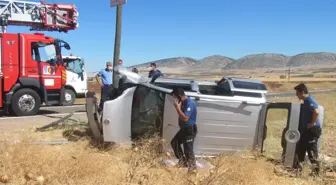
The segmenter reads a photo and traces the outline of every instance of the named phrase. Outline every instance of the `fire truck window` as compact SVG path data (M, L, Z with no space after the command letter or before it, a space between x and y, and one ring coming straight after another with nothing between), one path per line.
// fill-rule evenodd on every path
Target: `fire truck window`
M37 43L33 43L31 44L32 54L32 59L39 62L48 62L46 63L55 62L53 61L57 55L56 54L56 50L54 45L52 44L45 44L45 45Z
M164 97L165 97L164 93L142 86L138 86L134 94L132 108L132 116L131 127L132 139L137 139L142 138L148 136L152 136L155 134L161 134L162 130L163 117L164 101Z

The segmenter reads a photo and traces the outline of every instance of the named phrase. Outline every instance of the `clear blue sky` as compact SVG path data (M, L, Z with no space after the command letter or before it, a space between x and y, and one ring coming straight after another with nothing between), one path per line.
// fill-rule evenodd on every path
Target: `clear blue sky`
M123 8L123 18L121 48L121 56L126 66L169 57L189 56L197 59L216 54L223 55L234 58L239 58L247 54L264 53L280 53L288 55L293 55L304 52L336 52L336 0L330 0L211 0L207 1L195 0L129 0ZM69 33L47 32L45 34L63 39L69 42L72 48L72 53L85 58L87 71L97 71L105 67L105 62L113 59L113 54L115 30L116 8L111 8L109 0L88 1L84 0L46 0L46 2L59 3L72 3L78 7L80 28ZM29 32L28 27L9 27L8 32Z

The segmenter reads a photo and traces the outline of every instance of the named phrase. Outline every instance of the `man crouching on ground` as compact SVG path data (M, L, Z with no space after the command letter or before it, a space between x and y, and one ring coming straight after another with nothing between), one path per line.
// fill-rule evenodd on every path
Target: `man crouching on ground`
M173 90L172 95L175 100L174 105L178 114L179 119L178 120L179 125L180 129L172 140L171 145L174 151L175 156L179 161L179 165L184 167L188 167L189 171L196 171L196 164L195 155L193 149L194 144L194 140L197 134L197 127L196 123L197 111L196 103L190 98L186 96L182 88L177 88ZM183 144L184 149L183 151L180 144Z
M321 135L322 131L319 119L318 118L319 115L318 104L314 98L308 93L308 90L305 84L298 84L294 89L296 90L296 94L299 99L304 101L302 109L303 113L302 120L302 126L300 130L301 135L298 147L298 159L299 163L304 162L306 152L308 152L308 156L311 163L316 165L315 172L317 176L320 171L320 165L318 153L318 149L317 142ZM300 163L299 164L300 171L302 167Z

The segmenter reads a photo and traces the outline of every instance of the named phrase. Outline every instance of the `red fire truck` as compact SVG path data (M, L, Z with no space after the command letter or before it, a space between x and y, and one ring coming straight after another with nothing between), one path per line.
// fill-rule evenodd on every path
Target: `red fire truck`
M8 25L25 26L30 26L32 31L54 31L65 32L76 29L78 25L77 21L78 13L75 6L70 4L48 4L44 2L34 2L10 0L0 0L0 25L2 29L0 36L0 86L1 90L0 101L0 107L4 112L13 114L19 116L28 116L37 114L42 104L51 105L63 102L64 96L64 86L66 82L66 72L62 64L61 48L69 49L71 47L65 41L47 36L41 33L30 34L22 33L6 33L6 29Z

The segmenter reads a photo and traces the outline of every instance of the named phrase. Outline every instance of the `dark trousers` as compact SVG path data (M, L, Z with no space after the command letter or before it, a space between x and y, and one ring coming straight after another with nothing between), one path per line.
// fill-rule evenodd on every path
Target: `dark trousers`
M171 145L172 147L176 158L179 159L179 164L189 168L190 169L196 169L196 164L195 155L193 150L194 144L194 140L197 134L197 126L192 126L194 127L182 128L178 131L173 139L172 138ZM183 151L181 146L183 143Z
M103 85L101 88L101 99L99 107L99 108L102 112L103 108L104 102L111 99L113 94L113 85Z
M301 139L300 139L297 151L298 161L300 163L304 162L306 153L307 151L309 159L311 163L316 165L315 172L319 173L320 169L320 163L318 159L319 155L318 156L318 151L317 142L321 135L322 129L321 131L321 127L317 126L315 126L311 128L302 133ZM303 168L302 167L299 163L299 168Z

